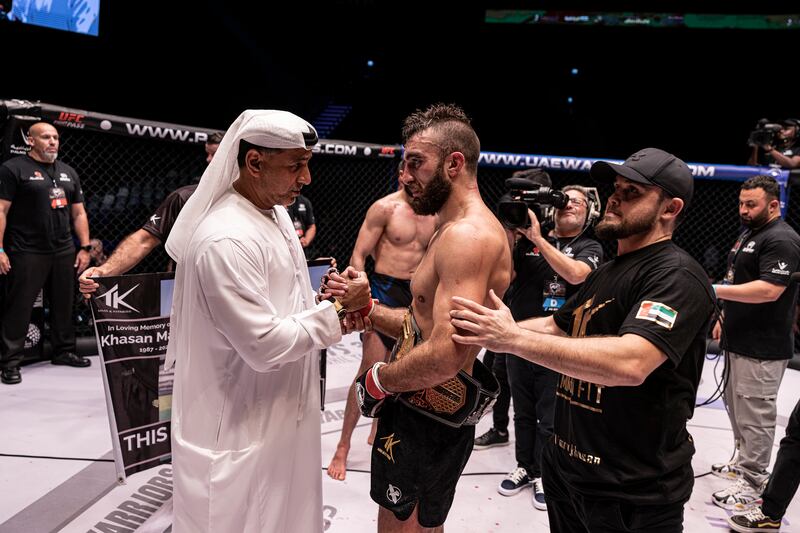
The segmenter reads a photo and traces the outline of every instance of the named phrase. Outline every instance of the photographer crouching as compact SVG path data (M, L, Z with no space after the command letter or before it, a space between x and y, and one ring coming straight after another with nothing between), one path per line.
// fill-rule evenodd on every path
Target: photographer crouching
M771 123L766 118L759 121L756 128L750 135L747 144L753 148L747 165L766 166L777 166L784 169L796 169L800 167L800 119L788 118L778 123Z
M509 290L509 306L515 321L554 314L599 264L603 251L598 242L585 236L585 232L600 213L599 197L596 190L574 185L565 186L561 191L511 178L505 182L513 200L500 203L499 216L505 226L514 230L518 237L512 253L515 275ZM511 394L514 404L515 452L517 465L499 485L498 493L510 497L532 484L532 505L538 510L546 510L541 470L541 453L546 440L552 437L557 374L552 370L513 355L508 355L506 361Z

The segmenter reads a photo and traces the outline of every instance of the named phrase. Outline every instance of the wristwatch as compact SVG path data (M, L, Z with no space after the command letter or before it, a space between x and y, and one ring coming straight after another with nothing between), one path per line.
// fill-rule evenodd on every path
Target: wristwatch
M343 320L347 313L347 311L345 308L337 298L333 297L330 301L331 301L337 314L338 319Z
M91 244L86 244L88 245L80 246L79 245L79 249L83 251L90 252L92 248Z

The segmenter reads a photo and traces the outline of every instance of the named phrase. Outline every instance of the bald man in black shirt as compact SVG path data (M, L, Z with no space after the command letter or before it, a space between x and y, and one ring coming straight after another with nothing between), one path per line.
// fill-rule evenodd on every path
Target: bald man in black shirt
M89 263L91 249L88 220L79 179L75 169L57 159L60 141L57 129L44 121L31 125L28 134L29 154L7 160L0 168L0 275L6 275L5 303L0 326L0 378L5 385L21 383L20 365L23 357L22 353L34 302L42 287L49 301L51 334L54 355L51 363L79 367L89 366L91 361L75 354L75 336L72 315L75 274L83 271ZM76 254L70 223L74 228L80 247Z

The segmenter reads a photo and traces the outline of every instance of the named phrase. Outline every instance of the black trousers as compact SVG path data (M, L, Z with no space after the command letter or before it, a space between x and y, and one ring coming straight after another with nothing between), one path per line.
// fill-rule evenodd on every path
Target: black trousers
M786 431L786 436L781 440L779 449L771 477L763 494L763 502L762 509L765 515L775 519L783 517L800 484L800 402L799 400L790 416Z
M39 291L44 288L45 299L49 301L49 322L54 355L75 350L75 336L72 315L76 273L74 268L75 254L74 249L57 255L49 254L16 253L9 255L11 270L6 276L5 296L0 325L0 367L5 368L15 368L19 366L23 357L22 353L34 302Z
M553 432L553 427L557 373L551 370L513 355L506 356L507 370L511 393L514 404L515 452L518 466L525 468L532 478L541 477L541 460L543 447Z
M564 484L558 472L548 460L548 455L552 450L547 451L543 465L543 478L549 523L551 533L679 533L683 531L684 502L679 502L661 505L638 505L622 501L590 497L575 491ZM550 441L547 446L553 446Z
M502 353L497 353L487 350L484 356L483 363L492 371L499 383L500 387L500 393L493 407L492 413L493 423L493 428L503 432L507 432L509 423L509 411L511 396L506 367L506 354Z

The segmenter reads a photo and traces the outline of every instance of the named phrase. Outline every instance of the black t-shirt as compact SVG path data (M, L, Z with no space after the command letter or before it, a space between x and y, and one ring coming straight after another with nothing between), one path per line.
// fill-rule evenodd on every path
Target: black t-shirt
M782 219L778 218L755 231L742 233L728 256L728 271L733 273L732 284L741 284L756 280L761 280L787 287L777 301L758 304L750 304L724 300L724 312L723 331L721 346L726 350L759 359L779 360L792 358L794 349L794 335L793 331L794 309L798 291L797 285L789 283L790 274L800 270L800 236Z
M298 237L303 237L310 226L315 225L315 220L312 205L308 198L300 195L292 205L287 207L287 211L294 224Z
M198 185L192 184L175 190L168 195L157 208L155 212L141 228L159 239L161 243L165 243L175 222L181 210L189 198L195 191Z
M568 284L555 272L535 245L523 236L515 245L513 254L515 277L510 294L510 307L515 320L520 320L533 317L550 315L577 291L578 286ZM548 237L547 241L568 257L587 264L592 270L596 269L602 259L603 252L602 247L597 241L581 236L573 242L573 237L563 238Z
M43 253L58 253L75 250L71 232L71 204L83 203L84 199L77 173L72 167L58 160L52 164L41 163L26 154L11 159L0 165L0 199L11 201L11 206L7 215L3 244L6 252ZM60 189L63 193L54 193L54 189ZM55 209L52 205L62 205Z
M784 148L778 148L781 154L788 158L800 155L800 142L792 142L794 143ZM761 152L758 158L758 163L765 166L779 166L771 155Z
M702 267L685 252L670 241L663 241L623 255L601 266L587 278L576 294L553 316L557 326L574 337L636 334L648 340L662 351L668 359L650 374L640 386L606 387L561 375L557 384L553 442L547 451L557 470L572 488L593 497L627 501L636 504L667 504L689 499L693 485L692 456L695 448L685 423L692 415L705 354L706 338L714 305L712 290Z

